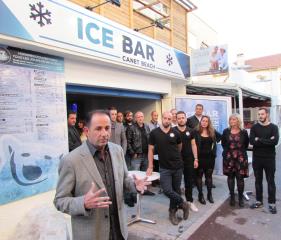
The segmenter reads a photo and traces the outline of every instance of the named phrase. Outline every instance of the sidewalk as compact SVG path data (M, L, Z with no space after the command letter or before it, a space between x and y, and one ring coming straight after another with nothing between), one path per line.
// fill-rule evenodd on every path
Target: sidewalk
M267 184L264 176L263 200L264 204L263 208L254 210L249 208L249 205L255 201L255 192L250 197L250 202L245 202L245 206L242 210L238 207L230 207L228 201L227 201L210 217L204 223L188 240L206 240L204 239L212 240L223 239L226 235L228 240L276 240L281 239L280 234L281 210L281 143L277 149L276 164L277 162L276 170L276 198L277 214L272 214L268 211L267 196ZM254 183L254 175L252 174L249 179L246 180L245 189L254 191L255 188Z
M193 189L193 194L194 202L199 209L199 212L190 212L188 220L182 220L179 225L175 226L170 223L168 216L169 200L163 193L158 195L159 188L153 187L150 189L157 195L153 196L143 196L142 201L142 209L141 214L143 218L147 218L156 221L156 224L142 223L135 223L129 226L129 236L128 240L142 240L146 239L167 240L175 240L173 239L185 240L189 238L220 206L224 201L228 198L229 194L227 186L226 177L214 175L213 177L213 181L216 187L213 191L214 204L209 203L206 199L207 204L203 205L199 203L197 197L198 193L196 188ZM136 208L128 208L127 209L129 221L131 216L136 214ZM204 193L205 199L207 192L206 187L204 185ZM182 216L182 211L178 211L180 212L179 216Z

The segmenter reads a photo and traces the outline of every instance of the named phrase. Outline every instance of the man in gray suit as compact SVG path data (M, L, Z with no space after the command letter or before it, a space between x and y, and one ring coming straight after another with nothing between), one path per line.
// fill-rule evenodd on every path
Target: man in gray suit
M122 148L116 144L108 142L111 131L111 121L106 111L102 110L98 110L89 113L86 119L86 131L88 139L80 146L67 155L60 164L59 169L59 176L54 203L58 210L71 215L72 230L73 240L116 240L127 239L128 234L127 229L127 217L123 199L124 190L131 193L136 193L136 190L143 192L150 183L145 179L139 180L135 176L133 180L130 176L129 178Z
M123 148L123 152L126 153L127 149L127 141L126 136L125 129L122 123L117 122L117 110L115 107L111 107L110 109L109 107L109 111L111 122L111 136L109 141L119 145Z

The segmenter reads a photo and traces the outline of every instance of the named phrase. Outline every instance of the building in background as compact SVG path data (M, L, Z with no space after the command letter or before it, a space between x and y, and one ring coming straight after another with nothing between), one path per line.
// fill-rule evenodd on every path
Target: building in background
M247 82L253 89L260 91L267 94L271 96L272 101L271 110L271 121L277 124L281 128L281 54L274 54L276 55L264 56L259 58L249 59L245 61L240 62L240 64L244 64L246 66L246 70L249 75Z

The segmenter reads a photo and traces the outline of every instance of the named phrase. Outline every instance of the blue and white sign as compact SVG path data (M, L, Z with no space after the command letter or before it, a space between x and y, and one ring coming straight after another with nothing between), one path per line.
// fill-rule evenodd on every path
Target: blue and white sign
M48 191L54 188L56 184L58 176L58 165L60 160L68 151L67 141L66 106L64 72L64 59L62 58L6 46L0 45L0 145L0 192L0 205L29 196Z
M186 78L190 76L190 57L184 53L134 31L70 2L65 0L27 0L23 1L13 0L0 0L0 33L2 34L16 37L73 51L91 56L103 61L109 60L114 63L133 66L139 69L181 78Z
M192 116L195 112L195 108L196 104L203 104L203 114L210 116L212 123L214 127L218 132L222 134L223 130L228 127L228 119L231 113L231 98L229 97L214 96L192 95L188 95L183 97L176 97L175 102L176 109L184 111L188 117ZM222 148L220 144L218 144L217 149L217 155L215 165L214 173L218 175L222 175Z
M184 111L187 115L189 117L195 114L195 108L196 104L202 104L204 107L203 114L206 115L210 116L212 123L214 127L218 132L222 133L223 130L228 127L228 117L230 116L231 112L231 98L229 97L213 96L191 95L186 95L188 96L180 97L176 97L175 102L176 100L176 109Z

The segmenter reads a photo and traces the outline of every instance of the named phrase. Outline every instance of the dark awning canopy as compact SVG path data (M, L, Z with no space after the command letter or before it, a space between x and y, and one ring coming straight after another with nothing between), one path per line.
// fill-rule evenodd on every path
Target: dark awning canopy
M203 95L224 96L232 96L230 97L238 96L238 87L236 86L226 85L222 85L218 86L217 84L213 85L197 85L193 84L191 85L187 85L186 88L186 94ZM263 101L271 101L271 97L267 95L262 94L249 89L240 87L241 91L242 89L242 94L243 98L249 98L258 100Z

